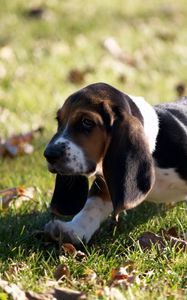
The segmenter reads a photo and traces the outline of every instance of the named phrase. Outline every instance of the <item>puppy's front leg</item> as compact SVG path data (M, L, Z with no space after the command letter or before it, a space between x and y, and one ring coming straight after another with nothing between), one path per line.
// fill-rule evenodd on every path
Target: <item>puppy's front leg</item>
M102 177L98 176L93 183L93 184L89 193L89 196L84 207L72 220L68 222L64 222L59 220L55 220L51 221L45 225L45 231L49 233L51 237L55 240L59 240L61 236L63 240L63 235L68 236L72 243L77 244L83 241L88 242L97 229L99 228L101 224L108 216L112 212L113 206L112 208L112 203L109 195L107 187Z

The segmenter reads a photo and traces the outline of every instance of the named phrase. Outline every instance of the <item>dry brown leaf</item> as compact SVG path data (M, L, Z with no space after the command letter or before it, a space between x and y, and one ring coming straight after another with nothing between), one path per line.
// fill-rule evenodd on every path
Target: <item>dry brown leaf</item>
M29 188L25 188L24 187L23 192L21 195L20 193L18 197L14 202L14 204L17 209L22 206L23 202L27 202L33 199L36 191L36 188L34 187L27 187Z
M41 133L43 132L43 128L41 127L37 128L39 129L33 130L25 134L14 135L9 138L5 141L0 143L0 157L4 157L8 156L11 157L15 157L19 155L27 154L31 154L35 148L30 144L34 137L36 133Z
M85 72L77 69L74 69L70 70L70 71L68 75L68 81L72 82L70 83L78 84L82 84L84 82L85 78Z
M9 207L11 201L17 197L18 197L18 190L15 186L14 188L10 188L6 189L0 191L0 207L1 209L5 209Z
M187 241L174 237L169 234L168 235L168 231L163 231L162 229L162 236L159 235L151 232L145 232L139 237L138 241L140 245L140 246L143 250L147 249L151 249L152 246L155 245L159 247L159 250L162 250L166 248L168 241L171 246L176 248L176 250L181 250L186 251L187 249Z
M31 18L35 19L33 18L37 19L42 18L45 11L44 7L39 6L35 6L34 8L34 6L30 8L25 12L27 13L25 13L27 17Z
M178 97L181 97L185 95L186 87L184 83L180 82L181 83L178 83L175 87L176 92Z
M133 67L137 67L137 62L135 58L131 55L127 54L124 50L122 50L115 38L111 37L109 37L105 39L102 44L105 49L115 58L119 60L125 64L129 65Z
M159 248L163 249L165 247L165 243L164 242L163 237L160 236L154 233L150 232L144 232L138 239L139 244L140 246L143 250L148 249L152 249L150 248L154 245L158 245L159 247Z
M179 235L177 230L176 227L172 227L167 230L162 229L161 232L162 236L164 233L164 235L168 235L174 237L179 238Z
M86 296L84 294L77 291L74 291L66 289L55 289L53 293L54 299L59 300L73 300L86 299Z
M55 288L52 292L47 293L39 294L32 292L26 292L27 299L30 300L81 300L86 299L85 295L77 291L75 291L67 289L59 289Z
M79 250L78 250L76 255L76 259L80 261L82 261L86 259L87 259L87 255L83 252Z
M69 254L75 257L77 255L77 251L75 247L70 243L63 243L62 246L61 246L65 253Z
M6 293L14 300L26 300L28 299L25 294L25 293L20 287L15 284L11 283L9 284L7 281L0 279L0 288Z
M113 268L111 272L111 277L113 281L116 280L127 279L128 277L128 273L127 273L125 268L121 267L119 268Z
M56 269L54 273L54 277L57 281L58 280L65 278L70 278L70 272L68 266L64 264L59 264Z
M36 189L33 187L24 188L22 187L12 187L14 188L3 189L5 190L0 190L0 209L7 209L15 199L19 199L19 203L13 202L16 203L16 207L21 205L22 203L22 201L33 199L35 192Z
M23 291L20 287L15 284L10 284L6 281L0 279L0 289L1 289L7 294L14 300L63 300L75 300L86 299L85 295L82 293L68 289L64 289L56 288L45 293L37 293L29 291L27 292Z
M123 266L117 268L113 268L111 272L111 286L121 286L126 288L131 284L135 283L140 284L140 280L139 278L136 274L136 272L134 268L134 264L132 261L128 261L130 262L126 262Z
M74 84L82 84L85 80L85 78L86 74L91 73L95 70L92 67L88 66L81 70L80 69L76 69L76 68L69 71L68 78L67 77L68 81L69 81Z
M64 250L62 251L66 253L64 254L68 254L72 256L78 260L81 261L86 259L87 257L87 255L83 252L79 250L77 252L77 249L70 243L63 243L61 246L61 248Z
M123 266L117 268L113 268L111 272L111 279L113 280L128 279L129 274L130 274L135 271L134 267L134 263L131 261L127 262L126 261L123 265Z

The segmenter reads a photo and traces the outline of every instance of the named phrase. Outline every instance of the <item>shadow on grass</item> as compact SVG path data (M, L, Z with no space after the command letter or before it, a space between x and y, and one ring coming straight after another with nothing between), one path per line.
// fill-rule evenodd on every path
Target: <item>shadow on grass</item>
M45 248L41 241L36 238L33 233L37 230L43 230L45 223L49 221L51 215L47 212L32 212L34 213L12 214L13 213L4 214L0 219L0 257L3 261L9 259L7 258L13 259L21 257L21 256L31 255L31 253L37 251L46 252L46 258L47 256L47 252L48 248Z
M43 229L45 224L51 219L49 212L38 212L18 214L14 214L8 213L1 216L0 224L0 256L2 260L12 259L21 256L24 252L26 256L27 251L31 256L31 253L37 251L41 251L46 258L47 259L51 251L55 251L56 247L55 248L55 243L50 245L46 248L42 242L36 238L33 234L34 231ZM111 218L108 219L101 228L101 229L97 231L90 243L88 247L91 245L91 247L97 247L104 243L113 243L118 237L123 238L124 236L124 242L129 242L128 239L130 232L138 226L147 222L151 218L156 215L163 215L164 211L158 205L144 203L133 210L129 211L126 215L121 216L119 223L114 234L115 225Z
M164 205L160 205L152 203L145 202L133 209L121 214L119 218L119 221L116 225L116 222L112 219L108 219L105 223L103 227L94 235L93 240L92 240L94 244L102 242L105 240L110 243L112 243L117 239L124 240L124 243L128 245L132 243L132 240L130 236L132 231L136 229L138 227L145 224L152 218L155 216L164 216L166 212L166 211L163 206Z

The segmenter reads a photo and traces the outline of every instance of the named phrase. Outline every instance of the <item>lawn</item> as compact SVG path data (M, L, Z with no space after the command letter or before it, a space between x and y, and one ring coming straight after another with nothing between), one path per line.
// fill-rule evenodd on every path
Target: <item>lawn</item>
M0 268L1 278L11 283L19 284L24 290L32 290L38 292L46 291L55 283L54 272L59 264L65 264L69 271L70 275L56 283L59 287L67 287L84 292L89 300L91 297L109 299L98 292L111 284L111 273L113 269L122 266L127 262L131 261L139 282L134 281L127 287L120 287L125 299L187 299L187 252L180 251L168 244L162 252L155 247L143 252L137 241L138 237L147 230L158 234L162 228L167 230L174 226L182 239L186 239L187 225L187 205L182 202L173 207L167 208L145 203L121 216L119 226L112 226L108 220L94 237L91 243L81 249L88 255L83 261L63 252L55 245L45 245L32 234L37 229L41 230L50 217L48 208L54 184L54 176L48 173L43 153L46 144L56 129L55 113L69 94L88 84L99 81L106 82L132 95L142 95L152 104L176 100L180 93L179 89L185 90L187 82L187 9L186 0L168 1L154 0L150 1L130 0L93 1L75 0L64 1L56 0L37 1L9 0L0 0L0 138L5 138L17 133L24 133L40 126L44 127L44 133L34 140L35 151L30 155L25 155L12 159L8 158L0 159L0 189L20 186L36 188L34 199L23 203L19 208L13 205L7 210L1 210L0 233ZM111 37L124 57L112 53L105 47ZM96 278L89 277L92 272L96 272Z

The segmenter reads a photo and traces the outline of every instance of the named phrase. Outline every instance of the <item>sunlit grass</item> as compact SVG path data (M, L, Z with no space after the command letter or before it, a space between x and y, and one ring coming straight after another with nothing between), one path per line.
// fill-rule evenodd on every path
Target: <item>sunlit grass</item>
M53 275L55 269L60 262L59 249L54 247L45 248L32 234L34 230L41 229L50 218L47 209L54 183L54 176L47 171L43 151L47 142L56 128L55 119L56 110L70 93L88 84L99 81L107 82L130 94L141 95L153 104L165 101L171 101L177 98L176 85L180 83L185 86L187 81L187 62L186 58L187 48L187 6L185 0L173 1L125 1L119 0L105 1L70 1L50 0L44 1L0 0L0 41L0 137L4 138L14 133L25 132L41 125L45 128L44 134L34 142L35 151L32 155L11 159L0 160L1 177L0 182L0 189L16 186L36 186L37 190L33 200L17 209L13 207L7 211L1 213L0 240L0 267L1 277L10 282L20 283L24 289L47 290L49 280L54 280ZM154 270L153 277L145 279L143 286L132 285L127 291L123 291L127 299L184 299L187 281L186 253L178 252L169 247L160 255L153 249L145 253L138 247L137 238L146 230L157 232L162 228L176 227L183 239L187 228L186 204L182 203L168 210L149 204L144 204L122 216L123 221L118 228L111 228L107 222L94 238L92 245L86 246L88 257L85 262L80 262L70 256L66 261L71 273L71 283L67 280L59 284L94 294L99 288L110 283L112 268L122 265L126 261L133 261L138 274L142 275L149 270ZM104 40L110 36L114 38L125 53L137 61L136 67L123 63L111 56L103 46ZM87 68L91 70L79 81L70 82L69 77L70 69L81 71ZM84 278L84 273L87 268L95 271L99 280L89 284ZM38 18L28 17L28 9L38 6L42 8L42 16ZM16 274L11 266L15 264L19 266ZM6 109L7 117L1 117Z

